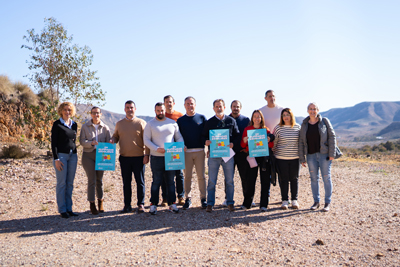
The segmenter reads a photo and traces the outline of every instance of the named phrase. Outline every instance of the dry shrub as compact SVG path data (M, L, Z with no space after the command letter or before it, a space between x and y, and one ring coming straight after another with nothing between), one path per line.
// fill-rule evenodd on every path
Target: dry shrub
M37 105L38 103L38 97L31 89L28 85L21 82L16 82L14 85L15 90L18 92L19 92L19 96L20 100L29 106L30 105Z
M2 93L8 96L9 95L15 92L14 91L14 90L12 82L9 80L8 76L4 75L0 75L0 93Z
M8 147L4 147L2 150L1 157L4 158L8 158L19 159L31 156L31 153L23 150L20 146L16 145L11 145Z

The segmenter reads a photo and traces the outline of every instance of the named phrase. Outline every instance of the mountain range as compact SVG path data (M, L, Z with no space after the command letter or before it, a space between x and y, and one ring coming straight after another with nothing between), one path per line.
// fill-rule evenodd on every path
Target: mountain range
M328 117L333 126L338 137L347 140L351 140L356 137L365 136L381 136L387 138L400 138L400 101L388 102L362 102L351 107L339 108L335 108L319 113L324 117ZM125 114L114 113L106 110L102 110L102 120L114 131L116 122L125 117ZM88 110L87 106L79 105L78 110L80 114L87 114L83 110ZM147 121L151 120L154 116L136 116ZM297 117L296 120L300 125L304 117ZM89 118L88 114L83 116Z

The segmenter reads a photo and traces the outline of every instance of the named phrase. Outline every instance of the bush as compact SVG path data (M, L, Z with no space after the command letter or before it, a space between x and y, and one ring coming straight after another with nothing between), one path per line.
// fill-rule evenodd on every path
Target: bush
M2 93L8 96L9 95L13 93L14 91L13 85L11 81L9 80L8 76L4 75L0 75L0 93Z
M15 90L18 92L19 92L19 96L20 100L26 104L28 106L33 105L37 105L38 103L38 98L37 96L31 89L28 85L21 82L16 82L14 85Z
M32 154L31 153L23 150L20 146L16 145L11 145L11 146L3 148L1 155L2 158L9 158L18 159L28 157Z

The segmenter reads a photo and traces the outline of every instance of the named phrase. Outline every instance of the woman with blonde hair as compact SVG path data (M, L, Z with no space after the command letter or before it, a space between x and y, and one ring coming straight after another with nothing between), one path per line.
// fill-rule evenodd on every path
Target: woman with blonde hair
M111 137L110 128L100 120L101 116L101 112L100 108L95 106L91 110L91 115L92 119L84 124L82 127L80 135L80 143L83 147L82 160L82 165L88 178L88 186L87 190L88 200L90 203L90 210L91 214L96 215L100 212L104 212L103 199L103 182L102 180L104 171L95 170L96 154L96 149L99 142L110 142ZM95 196L97 193L98 205L98 210L95 203Z
M62 218L68 218L71 216L78 216L78 214L72 211L72 196L73 186L77 165L77 151L76 147L77 127L77 123L70 119L75 116L76 109L72 103L68 102L62 102L58 108L58 114L61 118L54 122L51 131L51 145L53 156L53 164L55 169L57 182L56 189L56 195L58 210Z
M280 123L275 127L274 131L275 139L273 148L276 159L276 163L279 175L279 180L282 199L282 209L288 209L289 202L289 198L288 194L289 190L289 185L290 183L290 188L292 204L293 209L299 209L298 198L298 181L300 165L299 160L299 151L298 146L300 131L300 125L296 123L293 112L288 108L284 108L281 113Z

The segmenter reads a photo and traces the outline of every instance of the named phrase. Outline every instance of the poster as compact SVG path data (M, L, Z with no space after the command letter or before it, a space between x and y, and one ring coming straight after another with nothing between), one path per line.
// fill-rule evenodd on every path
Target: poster
M100 142L96 147L96 157L95 170L110 170L114 171L115 169L116 148L116 144L106 143L104 143Z
M256 157L269 156L268 141L267 136L267 132L265 128L261 129L249 130L247 131L248 141L249 153L250 157Z
M185 169L185 163L184 146L184 142L173 142L171 143L164 143L165 155L165 170L178 170Z
M229 129L220 129L218 130L210 130L209 132L211 144L210 147L210 156L211 158L222 157L228 157L230 154L230 148L227 146L230 144L229 135Z

